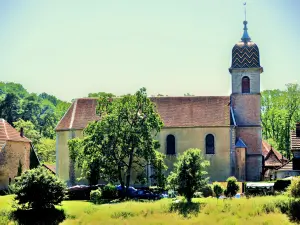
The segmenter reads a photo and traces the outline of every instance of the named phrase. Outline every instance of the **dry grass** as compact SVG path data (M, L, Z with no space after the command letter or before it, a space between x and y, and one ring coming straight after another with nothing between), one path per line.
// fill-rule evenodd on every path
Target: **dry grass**
M115 204L94 205L90 202L78 201L66 201L58 208L63 209L66 215L66 219L61 224L67 225L68 224L104 224L109 225L116 224L137 225L152 224L150 225L159 224L185 225L200 224L206 225L217 224L232 225L236 224L249 225L259 225L278 224L282 225L287 224L292 224L289 220L287 216L281 213L273 206L275 201L285 200L285 196L273 197L259 197L247 199L218 200L213 198L199 199L194 199L194 203L191 207L184 204L171 207L172 203L171 199L165 199L155 202L126 202ZM0 211L9 210L12 197L0 197Z

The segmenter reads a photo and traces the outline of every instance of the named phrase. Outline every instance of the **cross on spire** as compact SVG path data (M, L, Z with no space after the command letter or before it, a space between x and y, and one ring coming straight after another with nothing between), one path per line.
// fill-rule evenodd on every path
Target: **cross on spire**
M248 21L247 23L246 16L246 2L244 2L243 6L244 4L244 7L245 19L243 23L244 25L244 32L242 37L241 40L246 43L250 41L251 39L247 31L248 30L247 25Z

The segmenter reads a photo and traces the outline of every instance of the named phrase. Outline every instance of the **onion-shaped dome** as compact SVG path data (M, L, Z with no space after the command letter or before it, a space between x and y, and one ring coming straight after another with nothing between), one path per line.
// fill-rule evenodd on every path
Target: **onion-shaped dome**
M260 64L259 51L258 46L253 42L251 40L250 36L248 35L247 28L247 21L243 21L244 27L244 32L240 42L239 42L233 47L232 52L232 63L231 68L260 68Z

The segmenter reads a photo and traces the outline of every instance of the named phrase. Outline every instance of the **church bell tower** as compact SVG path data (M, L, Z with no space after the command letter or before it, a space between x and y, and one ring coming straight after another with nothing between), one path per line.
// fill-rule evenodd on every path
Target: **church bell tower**
M261 179L261 175L263 163L262 148L262 139L261 116L260 110L261 106L260 83L260 76L263 71L263 69L260 64L259 50L257 45L252 41L248 33L247 23L246 18L243 23L244 27L243 35L240 41L232 48L232 61L229 70L232 82L232 93L230 97L231 111L233 132L235 137L231 147L231 161L232 175L236 176L238 180L257 181Z

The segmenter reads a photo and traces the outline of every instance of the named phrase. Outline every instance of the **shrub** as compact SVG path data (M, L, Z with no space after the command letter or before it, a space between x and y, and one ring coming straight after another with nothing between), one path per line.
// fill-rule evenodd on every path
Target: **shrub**
M217 198L219 198L222 194L224 191L223 187L218 183L214 183L216 184L213 184L213 190Z
M55 204L59 204L65 199L66 191L66 187L64 183L58 179L55 175L51 173L46 169L42 167L38 167L38 168L26 171L21 176L16 178L16 181L14 185L15 199L16 203L23 208L41 209L42 208L52 208Z
M206 185L199 190L202 192L203 197L208 197L213 196L213 190L212 185L208 184Z
M102 199L114 199L118 198L118 194L117 189L114 185L110 184L108 184L104 186L102 190Z
M300 198L300 177L297 177L293 179L290 186L289 185L288 192L291 197L297 198Z
M99 204L101 202L102 194L100 189L96 189L98 190L92 190L90 193L90 201L94 203L95 204Z
M239 185L237 184L237 180L236 178L232 176L227 179L227 187L225 191L224 190L224 194L228 197L232 197L236 195L239 189Z
M208 178L206 177L207 173L206 169L209 165L209 161L205 160L202 154L200 149L189 149L183 153L178 159L177 163L175 165L175 177L174 181L178 184L178 192L184 196L187 200L190 203L195 192L201 188L202 186L206 185Z
M274 191L279 191L279 192L283 191L287 191L286 190L291 183L291 180L276 180L276 182L274 184Z
M288 215L291 219L291 220L299 222L300 220L300 199L290 199L289 204L289 208Z

